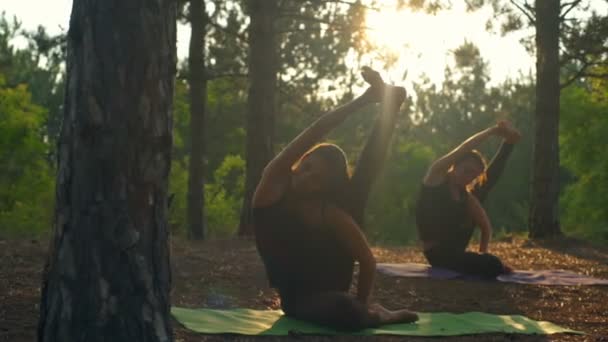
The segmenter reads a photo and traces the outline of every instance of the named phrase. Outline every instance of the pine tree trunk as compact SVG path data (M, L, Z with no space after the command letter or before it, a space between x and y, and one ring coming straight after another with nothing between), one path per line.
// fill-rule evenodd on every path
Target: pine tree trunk
M536 87L535 133L531 187L531 194L529 218L529 234L531 238L539 238L560 235L560 230L558 215L559 175L559 151L558 138L560 93L559 74L559 37L560 29L559 25L560 5L560 0L536 0L536 9L537 82Z
M189 235L191 239L200 240L204 239L204 222L203 218L204 208L204 163L205 145L204 126L205 116L206 86L204 56L205 32L205 17L203 0L190 0L190 7L191 37L189 51L189 70L190 104L191 151L189 165L188 200L188 219Z
M63 125L58 144L58 167L54 229L42 286L38 341L172 341L169 294L171 279L168 242L167 196L172 144L172 107L176 58L176 2L171 1L74 0L68 35L67 78Z
M248 96L246 163L246 174L245 191L241 213L239 236L253 235L251 216L251 199L264 168L273 156L273 132L275 108L275 96L278 66L278 55L274 23L276 19L278 9L276 0L248 0L248 9L251 21L249 28L249 71L250 85Z

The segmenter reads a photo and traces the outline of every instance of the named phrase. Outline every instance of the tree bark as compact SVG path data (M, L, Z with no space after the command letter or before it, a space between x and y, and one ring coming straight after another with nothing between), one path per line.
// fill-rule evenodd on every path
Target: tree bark
M58 143L58 166L54 230L42 284L38 341L172 341L169 294L171 279L168 242L167 206L168 178L171 162L172 134L172 108L176 62L176 2L171 1L74 0L68 36L67 75L63 124Z
M250 84L247 105L248 109L247 118L246 174L245 191L241 213L239 232L240 236L253 235L251 215L251 199L264 168L273 156L273 132L275 109L275 94L277 81L278 61L278 50L274 25L278 12L277 0L249 0L247 4L250 17L249 36L249 70Z
M204 133L206 92L207 84L205 73L204 51L205 39L205 12L203 0L190 0L190 11L191 34L189 50L189 56L190 118L191 142L189 168L188 195L188 229L190 238L196 240L203 240L205 235L203 213L204 215L204 175L205 137Z
M536 0L536 36L537 60L536 107L534 121L535 138L534 142L529 219L529 234L531 238L542 238L561 234L558 215L559 177L559 149L558 138L559 116L560 90L559 77L560 73L559 64L560 0Z

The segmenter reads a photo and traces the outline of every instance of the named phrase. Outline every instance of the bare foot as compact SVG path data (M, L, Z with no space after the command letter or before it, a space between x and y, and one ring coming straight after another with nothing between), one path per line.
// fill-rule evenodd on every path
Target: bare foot
M369 67L363 67L361 74L363 78L369 85L369 87L364 94L371 102L376 103L382 102L387 104L395 110L398 110L401 105L404 101L406 97L406 92L404 88L386 84L379 73Z
M365 65L362 69L361 74L363 78L370 86L375 87L381 87L385 85L385 83L379 73L371 68L366 66Z
M370 304L370 310L378 314L380 319L380 323L383 324L411 323L418 320L418 315L414 312L404 309L392 311L385 308L379 304Z
M381 102L384 96L385 90L386 85L379 73L369 67L366 66L362 68L361 75L365 81L365 82L369 84L369 88L365 92L364 96L366 96L371 102L376 103Z

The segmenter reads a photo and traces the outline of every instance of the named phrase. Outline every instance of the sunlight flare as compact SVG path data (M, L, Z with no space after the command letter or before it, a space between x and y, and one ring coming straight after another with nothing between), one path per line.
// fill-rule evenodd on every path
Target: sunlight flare
M491 13L490 8L483 8L474 12L467 12L464 6L454 4L454 8L429 15L423 11L413 11L408 8L398 9L394 6L385 6L378 10L369 10L366 14L366 38L375 49L368 61L374 66L390 68L390 79L397 82L405 80L405 73L411 79L425 74L434 82L442 82L445 65L451 65L453 60L451 52L465 42L471 42L481 47L483 58L492 61L491 72L501 74L502 78L527 65L531 66L531 58L519 44L520 35L513 35L509 37L502 37L486 30L486 23Z

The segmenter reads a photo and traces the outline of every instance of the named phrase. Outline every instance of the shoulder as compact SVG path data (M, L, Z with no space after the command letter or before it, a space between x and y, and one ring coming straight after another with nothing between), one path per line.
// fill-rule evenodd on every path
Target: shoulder
M447 184L447 180L443 178L443 181L436 183L428 183L422 182L420 188L419 193L419 197L427 197L431 196L432 197L445 193L449 191Z
M263 172L260 180L256 188L252 198L252 208L260 208L269 207L281 200L288 188L291 180L291 174L278 172L272 170L267 167Z

